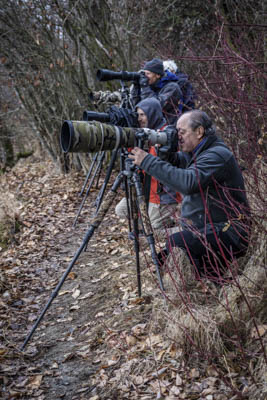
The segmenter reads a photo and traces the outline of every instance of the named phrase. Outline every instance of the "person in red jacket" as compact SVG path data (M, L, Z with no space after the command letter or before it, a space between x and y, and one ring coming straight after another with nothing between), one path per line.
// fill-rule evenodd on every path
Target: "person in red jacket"
M163 229L174 225L175 221L175 214L177 210L177 206L182 200L182 196L171 189L167 186L162 184L149 174L145 174L144 179L144 192L148 202L148 212L153 229ZM148 128L158 130L163 130L167 126L165 118L163 116L162 109L159 101L154 98L148 98L143 100L136 105L136 109L138 114L138 122L140 128ZM124 198L116 205L115 212L119 217L124 218L127 216L127 206L126 199ZM153 145L149 150L150 155L157 156L157 150Z

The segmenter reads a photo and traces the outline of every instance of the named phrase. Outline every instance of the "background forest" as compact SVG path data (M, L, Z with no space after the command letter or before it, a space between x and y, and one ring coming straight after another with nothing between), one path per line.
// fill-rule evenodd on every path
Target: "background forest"
M156 57L175 60L180 70L188 75L196 91L198 107L206 111L214 120L222 136L234 153L244 171L245 182L252 211L253 231L250 251L244 269L247 280L237 279L235 288L221 293L215 304L203 302L194 308L182 301L192 318L191 323L184 319L181 330L183 339L178 335L174 339L175 343L182 343L185 353L190 353L189 347L193 345L200 358L206 357L207 364L212 359L218 360L216 374L221 378L236 362L248 381L236 383L232 375L224 382L231 395L213 399L265 399L267 395L267 371L266 266L266 226L267 74L267 3L263 0L206 0L182 1L176 0L144 0L135 2L131 0L0 0L0 173L5 175L14 167L19 159L34 154L36 158L52 160L54 169L64 174L67 166L70 173L85 169L91 163L87 156L78 154L63 156L59 142L59 134L63 120L80 120L84 110L97 110L90 93L105 90L114 91L119 89L119 81L99 82L96 78L96 69L105 68L116 71L138 71L146 61ZM212 320L201 320L200 315L205 306L205 315L221 315L215 329ZM182 320L169 309L167 313L170 331L175 319ZM190 293L190 287L174 288L174 295L178 292ZM164 315L160 312L158 318L164 320ZM191 397L180 397L200 399L209 397ZM96 111L106 111L102 108Z
M236 152L240 153L239 144L250 142L255 151L252 158L261 153L258 140L264 136L266 112L266 4L262 0L238 2L233 0L219 1L168 1L162 6L160 2L152 0L138 2L110 0L92 1L32 1L1 1L0 21L1 37L1 90L0 94L1 108L1 135L0 160L3 166L13 164L19 155L36 148L36 142L57 165L63 163L58 140L63 119L81 119L84 110L95 108L88 95L95 90L118 90L118 81L105 83L96 81L97 68L106 68L114 70L138 71L145 61L157 56L163 59L174 59L182 71L188 74L196 90L200 106L211 114L219 125L225 137L229 138Z

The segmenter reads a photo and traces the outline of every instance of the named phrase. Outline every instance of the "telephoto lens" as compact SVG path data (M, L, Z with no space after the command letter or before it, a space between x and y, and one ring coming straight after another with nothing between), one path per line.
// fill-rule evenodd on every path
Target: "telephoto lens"
M60 141L61 147L64 153L71 152L79 152L92 153L100 151L113 150L117 148L127 147L127 148L136 146L138 141L148 141L150 145L160 144L162 145L166 145L168 141L168 135L164 131L157 131L146 128L142 129L128 127L124 127L108 124L104 124L97 121L86 122L88 121L73 121L67 120L63 122L61 130Z
M140 74L137 72L129 72L125 71L117 72L111 70L103 69L98 69L96 75L97 79L100 81L118 80L127 81L139 81Z
M89 111L85 110L83 113L83 121L95 121L104 122L102 123L110 122L110 117L108 113L103 113L99 112Z

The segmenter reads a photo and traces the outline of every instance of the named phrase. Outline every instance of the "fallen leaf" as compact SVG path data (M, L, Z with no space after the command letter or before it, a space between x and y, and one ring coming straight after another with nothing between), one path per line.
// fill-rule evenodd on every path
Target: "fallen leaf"
M193 368L189 373L190 378L195 379L193 378L198 378L200 375L199 370L198 370L195 368Z
M161 361L163 357L166 352L166 350L164 350L160 351L160 352L156 354L156 359L157 361Z
M177 396L181 395L180 394L180 389L176 386L172 386L170 390L170 394Z
M257 339L260 337L262 337L267 331L267 325L258 325L256 329L256 327L254 327L251 332L251 337Z
M177 386L181 386L183 382L181 377L177 372L176 377L176 383L175 381L176 385Z
M72 292L70 290L66 290L64 291L59 292L58 296L61 296Z
M88 292L88 293L80 297L79 296L79 300L83 300L93 296L95 294L92 292Z
M155 346L161 344L163 339L162 336L158 334L159 335L152 335L154 334L150 335L146 340L146 342L148 345Z
M74 280L77 276L77 274L73 272L70 272L67 278L68 279Z
M75 300L76 299L80 296L80 292L81 293L79 289L77 289L73 292L72 296Z
M29 383L27 385L28 387L35 388L39 388L41 384L43 376L41 375L36 375L29 378Z
M132 346L136 344L137 340L134 336L130 335L127 335L126 338L126 342L128 346Z
M96 318L101 317L105 316L104 315L104 313L102 312L100 312L95 315Z
M142 334L142 332L143 334L146 326L146 324L138 324L136 325L131 329L134 335L138 336Z
M109 271L108 273L107 271L103 273L100 277L100 279L104 279L105 277L109 275Z

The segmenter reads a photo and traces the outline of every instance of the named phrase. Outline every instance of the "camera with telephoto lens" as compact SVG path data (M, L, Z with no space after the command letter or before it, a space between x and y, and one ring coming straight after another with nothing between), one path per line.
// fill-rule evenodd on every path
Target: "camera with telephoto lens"
M138 116L137 112L130 110L132 109L120 108L115 106L111 106L106 113L97 112L85 110L83 113L83 121L98 121L104 123L108 123L119 126L124 127L129 127L138 128Z
M123 147L127 148L136 146L138 140L147 141L151 147L157 144L161 145L162 152L167 156L171 153L177 151L178 145L178 141L176 129L172 126L168 127L161 131L145 128L122 127L120 126L110 124L106 124L96 121L77 121L65 120L61 128L60 141L63 152L80 153L78 152L91 153L101 151L112 150Z

